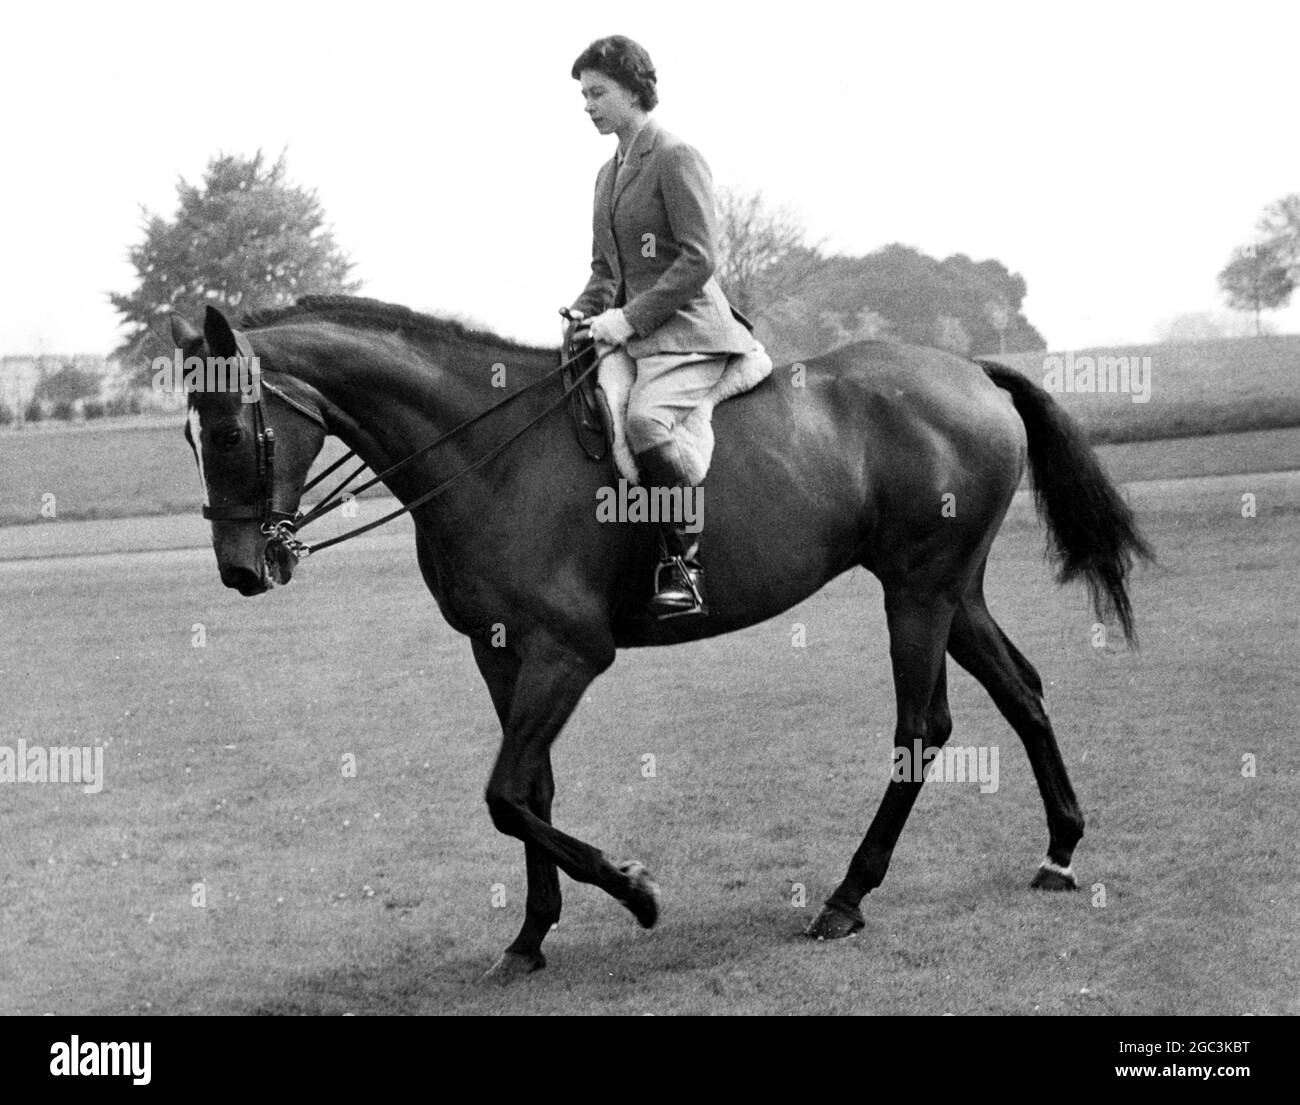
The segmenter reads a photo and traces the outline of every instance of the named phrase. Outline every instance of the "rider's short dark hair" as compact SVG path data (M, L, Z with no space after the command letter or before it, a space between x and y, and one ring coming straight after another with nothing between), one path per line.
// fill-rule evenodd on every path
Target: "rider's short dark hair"
M583 70L594 70L606 75L633 93L642 109L648 112L658 104L655 69L647 51L639 44L623 35L615 35L596 40L582 52L574 63L571 72L573 78L578 80Z

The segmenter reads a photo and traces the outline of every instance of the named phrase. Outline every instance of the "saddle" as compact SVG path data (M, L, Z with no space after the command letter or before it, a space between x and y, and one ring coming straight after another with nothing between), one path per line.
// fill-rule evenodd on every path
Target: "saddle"
M599 387L598 372L589 374L569 395L569 408L577 441L587 457L594 461L604 461L614 444L614 420L603 391ZM572 387L575 381L592 363L596 355L595 344L589 337L578 339L575 335L576 324L571 323L566 326L561 353L562 362L568 362L561 374L561 382L566 389Z

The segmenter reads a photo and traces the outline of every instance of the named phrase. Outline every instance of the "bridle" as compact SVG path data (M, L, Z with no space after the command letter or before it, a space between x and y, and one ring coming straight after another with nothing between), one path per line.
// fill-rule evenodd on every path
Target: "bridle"
M212 521L260 521L263 534L269 535L277 531L280 526L293 523L299 516L299 512L278 509L274 504L276 440L274 429L267 424L262 395L263 389L278 397L325 429L325 421L316 411L294 400L279 389L263 381L258 374L253 381L258 395L252 407L258 492L253 500L217 506L203 505L202 518ZM241 365L255 363L252 348L245 336L237 333L235 337L238 357Z
M256 497L244 502L203 508L203 518L214 521L259 521L261 533L297 560L383 525L439 496L456 481L488 463L567 401L613 349L594 353L594 343L567 340L563 352L571 352L555 369L456 426L359 486L347 491L348 485L368 467L363 461L307 512L279 510L274 503L276 438L273 427L267 424L262 393L270 393L329 432L321 414L258 376L258 396L253 405L255 453L258 486ZM505 406L524 394L544 386L589 355L592 360L563 387L560 396L502 442L429 491L379 519L322 542L308 544L297 537L298 531ZM352 449L303 486L298 499L357 454ZM234 332L238 356L250 361L255 354L243 333Z

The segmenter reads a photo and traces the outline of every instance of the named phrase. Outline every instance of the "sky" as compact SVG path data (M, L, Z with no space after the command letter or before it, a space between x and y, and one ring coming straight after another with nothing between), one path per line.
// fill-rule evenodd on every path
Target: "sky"
M426 311L467 316L508 337L558 343L557 307L575 299L589 274L592 183L616 139L595 133L568 69L591 39L620 32L644 44L658 69L659 121L703 153L718 184L762 193L771 206L790 208L827 252L861 254L898 241L938 257L996 258L1028 282L1024 312L1054 349L1148 341L1176 313L1225 310L1215 279L1235 247L1252 240L1263 207L1300 187L1300 79L1295 61L1300 5L1288 2L890 3L591 3L309 3L235 0L203 7L125 0L109 4L10 5L0 17L0 353L108 353L123 337L106 293L134 286L127 250L142 239L142 208L171 217L179 178L196 183L214 154L286 153L290 180L316 190L338 242L351 254L365 294ZM1277 331L1300 331L1300 303L1270 317Z

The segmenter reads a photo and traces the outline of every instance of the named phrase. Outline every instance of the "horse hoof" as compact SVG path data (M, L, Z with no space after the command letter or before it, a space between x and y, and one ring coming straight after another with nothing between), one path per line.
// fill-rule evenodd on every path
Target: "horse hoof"
M660 894L658 886L645 867L640 861L633 860L620 865L618 869L629 880L629 888L626 896L621 899L623 903L633 914L642 927L650 929L656 924L659 914L659 900Z
M1071 867L1062 867L1049 860L1045 860L1036 873L1030 885L1032 889L1055 891L1077 890L1079 885Z
M480 981L507 984L514 980L539 971L546 966L546 959L540 951L530 954L507 951L481 976Z
M840 939L852 936L865 927L865 919L856 907L850 911L843 908L826 905L805 931L804 936L820 941Z

